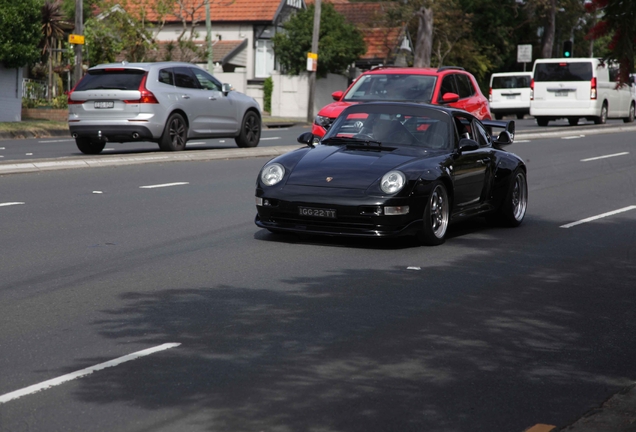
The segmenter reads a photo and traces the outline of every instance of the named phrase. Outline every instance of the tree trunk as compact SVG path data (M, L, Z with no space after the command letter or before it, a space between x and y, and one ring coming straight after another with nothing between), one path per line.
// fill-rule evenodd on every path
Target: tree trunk
M414 67L430 67L432 49L433 35L433 11L431 7L427 8L423 6L415 13L418 18L418 27L416 39L414 58Z
M549 0L549 8L547 19L547 23L544 30L542 41L542 48L541 52L542 58L552 58L553 47L554 43L555 34L556 6L557 0Z

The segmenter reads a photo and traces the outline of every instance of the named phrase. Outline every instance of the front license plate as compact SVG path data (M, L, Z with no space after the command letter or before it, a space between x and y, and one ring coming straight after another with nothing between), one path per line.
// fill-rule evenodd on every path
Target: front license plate
M304 207L299 207L299 215L303 216L307 216L336 219L336 210L332 209L323 209Z
M555 96L558 97L566 97L568 96L568 92L566 91L557 91L556 93L555 91Z
M94 108L99 109L104 109L113 108L114 106L114 101L98 101L94 102Z

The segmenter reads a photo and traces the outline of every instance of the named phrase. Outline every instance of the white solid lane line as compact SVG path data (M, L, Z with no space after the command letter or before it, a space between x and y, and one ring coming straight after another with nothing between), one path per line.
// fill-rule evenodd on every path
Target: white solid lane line
M154 353L182 345L179 343L166 343L166 344L143 350L130 354L74 372L21 389L0 396L0 404L5 403L14 399L56 386L61 384L90 374L97 371L110 367L116 366L122 363L140 358Z
M73 139L59 139L55 140L48 140L38 141L38 143L52 143L63 142L76 141Z
M188 182L178 182L174 183L160 184L154 185L140 186L140 188L147 189L158 188L175 186L182 185L186 185L190 183Z
M584 159L581 160L581 162L593 161L602 159L620 156L627 155L630 153L628 152L622 152L620 153L619 153L607 155L596 157Z
M562 228L569 228L581 224L593 221L610 216L625 212L636 209L636 205L632 205L634 206L629 206L624 208L609 212L599 215L588 218L568 224L560 226Z
M22 205L26 203L24 202L8 202L4 203L0 203L0 207L9 206L18 205Z
M567 136L560 138L563 139L567 140L572 139L576 139L581 138L586 136L584 135L578 135L574 136Z
M277 140L282 138L280 137L268 137L264 138L262 136L260 139L261 141L270 140Z

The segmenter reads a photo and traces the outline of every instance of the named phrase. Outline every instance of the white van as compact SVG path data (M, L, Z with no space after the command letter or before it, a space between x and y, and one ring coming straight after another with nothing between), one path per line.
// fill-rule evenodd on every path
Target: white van
M617 88L618 68L614 65L609 65L601 60L592 58L557 58L555 59L537 59L533 66L532 94L530 106L530 114L534 116L539 126L546 126L550 120L566 118L570 125L576 125L580 118L592 120L597 124L604 124L608 118L623 118L624 122L634 122L636 101L630 85Z
M530 100L532 72L507 72L505 73L492 73L490 81L489 99L491 112L498 121L505 115L516 115L518 119L523 119L525 114L529 114L530 108Z

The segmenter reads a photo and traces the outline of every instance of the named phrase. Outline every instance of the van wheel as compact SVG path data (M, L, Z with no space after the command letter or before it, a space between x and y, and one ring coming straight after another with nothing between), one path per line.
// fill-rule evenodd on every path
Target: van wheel
M571 117L567 119L570 126L576 126L578 124L579 120L579 118L577 117Z
M104 141L92 141L88 138L83 137L79 137L75 139L76 145L81 152L85 154L93 155L101 153L107 143Z
M494 114L496 120L502 120L503 116L504 115L500 114L496 113L497 114Z
M629 113L628 117L627 117L622 120L626 123L630 123L634 122L635 116L635 106L633 102L630 107Z
M543 117L535 117L536 121L538 125L543 127L547 126L549 121L547 118Z
M164 131L161 137L159 144L160 149L164 151L179 151L184 149L186 144L188 133L188 128L183 117L179 113L174 113L169 118L165 126Z
M608 110L607 103L603 103L601 110L600 116L594 118L594 123L597 124L605 124L607 119Z
M234 139L237 145L242 148L251 147L255 147L259 144L261 132L261 120L254 112L248 111L244 116L239 135Z
M519 114L516 114L517 119L521 120L525 118L523 117L526 116L522 113L517 113Z

